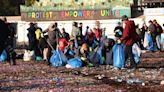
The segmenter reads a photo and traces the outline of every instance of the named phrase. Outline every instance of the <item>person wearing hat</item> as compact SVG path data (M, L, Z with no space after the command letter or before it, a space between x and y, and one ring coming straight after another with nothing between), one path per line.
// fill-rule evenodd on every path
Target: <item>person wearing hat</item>
M36 45L37 45L37 41L35 31L36 31L35 24L31 22L29 25L30 26L27 30L28 32L27 36L29 40L29 48L28 48L31 52Z
M138 37L137 33L136 32L135 25L134 21L127 19L129 18L125 15L123 16L122 17L122 22L125 23L125 28L124 28L122 37L120 38L121 39L116 42L120 43L124 43L125 45L125 51L124 49L125 53L125 59L126 61L129 57L130 58L130 62L131 62L130 68L136 68L137 66L137 65L134 60L134 58L132 52L132 48L133 44L137 41Z
M52 50L56 50L58 42L59 42L59 37L60 39L61 35L60 31L58 27L58 23L56 22L51 24L50 24L48 28L44 31L45 32L43 33L48 32L48 41L47 39L48 43L48 65L50 65L50 62L49 61L52 54Z

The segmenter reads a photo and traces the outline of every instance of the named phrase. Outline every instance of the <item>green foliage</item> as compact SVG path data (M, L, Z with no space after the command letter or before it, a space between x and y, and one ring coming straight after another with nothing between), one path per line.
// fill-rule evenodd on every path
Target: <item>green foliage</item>
M20 12L19 5L21 1L22 0L0 0L0 16L16 16L20 15Z
M26 5L21 5L21 12L36 11L52 11L56 10L56 11L60 10L58 11L65 10L72 10L87 9L87 10L90 9L99 9L106 8L110 9L108 8L121 7L130 7L130 5L131 3L129 2L133 0L108 0L105 2L100 1L102 0L96 0L97 2L94 3L93 1L95 0L88 0L89 1L84 3L82 0L78 0L78 2L74 2L74 0L48 0L44 1L46 0L40 0L40 2L38 2L35 0L26 0L27 5L26 3ZM31 1L36 1L31 4L28 3ZM66 2L61 2L61 1L65 1Z

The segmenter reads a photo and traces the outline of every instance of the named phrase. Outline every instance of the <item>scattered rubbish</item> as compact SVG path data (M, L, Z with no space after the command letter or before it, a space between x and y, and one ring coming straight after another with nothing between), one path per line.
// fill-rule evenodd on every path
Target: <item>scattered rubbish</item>
M120 88L119 90L115 90L115 92L122 92L122 90Z
M47 92L55 92L53 91L55 90L51 89Z
M121 78L116 79L117 82L122 82L124 80Z
M156 91L163 90L164 80L163 81L164 68L150 68L152 67L144 68L138 68L134 71L130 69L125 68L124 70L111 70L115 67L108 65L104 65L93 67L84 67L77 69L67 69L64 67L58 67L56 68L47 66L45 63L41 62L37 63L33 61L23 62L23 60L17 59L17 65L15 66L3 64L0 64L0 86L1 84L0 90L3 92L56 92L77 92L81 91L88 92L100 92L108 90L108 92L133 92L135 88L136 90L140 92L144 90L149 92L151 90ZM159 62L154 60L159 58L154 58L156 59L148 59L142 62L141 63L142 66L147 66L147 64L154 62ZM163 62L164 59L159 60ZM158 63L162 65L164 63ZM143 57L142 55L142 59L143 61Z
M140 68L138 69L140 72L144 72L146 70L144 68Z
M106 76L103 74L101 75L96 75L95 77L100 80L104 78Z
M148 82L150 83L148 84L155 85L160 85L160 82L162 81L158 80L152 80Z
M162 80L160 84L163 85L164 85L164 80Z
M130 73L130 76L135 76L135 74L134 73Z
M131 84L129 85L136 84L142 84L140 85L145 86L145 84L144 80L134 79L128 79L127 82L127 84Z

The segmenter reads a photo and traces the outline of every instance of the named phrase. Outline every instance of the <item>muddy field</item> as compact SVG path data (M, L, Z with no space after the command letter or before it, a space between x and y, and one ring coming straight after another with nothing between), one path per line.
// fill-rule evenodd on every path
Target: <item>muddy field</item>
M119 70L115 70L112 66L106 65L104 65L96 67L84 67L80 69L66 69L65 67L55 68L47 65L46 61L36 62L37 61L24 62L21 60L17 60L18 65L14 66L11 66L7 64L0 64L0 91L3 92L164 92L164 85L162 85L164 81L164 52L160 52L152 53L149 52L147 53L142 54L142 61L139 65L137 70L131 70L127 69Z

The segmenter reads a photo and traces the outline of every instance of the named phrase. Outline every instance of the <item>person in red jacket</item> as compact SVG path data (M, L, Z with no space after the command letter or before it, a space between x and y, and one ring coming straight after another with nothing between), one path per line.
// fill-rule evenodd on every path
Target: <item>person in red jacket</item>
M132 52L132 46L137 40L138 36L136 32L135 25L134 21L127 19L129 18L125 15L123 16L122 17L122 22L125 23L125 27L123 31L123 34L119 41L120 42L124 43L125 45L125 59L126 61L129 57L130 59L130 63L131 61L130 68L136 68L137 65L136 64L134 60L134 58Z
M95 32L96 40L99 41L100 41L100 40L102 36L102 29L100 27L100 22L98 21L96 21L96 28Z

